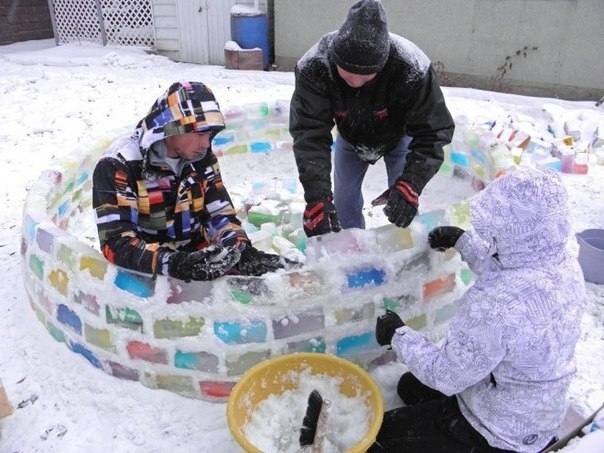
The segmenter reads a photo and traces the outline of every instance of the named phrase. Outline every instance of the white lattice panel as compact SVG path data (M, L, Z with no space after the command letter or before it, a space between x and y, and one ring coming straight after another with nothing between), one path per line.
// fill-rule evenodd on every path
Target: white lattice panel
M77 41L88 41L97 42L103 44L102 39L102 34L95 0L55 0L53 3L58 43L62 44Z
M57 39L59 44L82 40L112 45L151 48L155 47L155 40L151 0L53 0L52 4L55 17Z
M107 42L116 45L144 47L152 48L154 45L154 32L152 11L150 0L101 0L101 7L107 38Z

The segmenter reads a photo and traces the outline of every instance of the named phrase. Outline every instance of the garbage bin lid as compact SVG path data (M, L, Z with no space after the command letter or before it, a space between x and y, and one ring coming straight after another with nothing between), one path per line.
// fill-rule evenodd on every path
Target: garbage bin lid
M264 15L262 11L253 7L245 5L236 5L231 8L231 16L241 17L243 16L252 17Z

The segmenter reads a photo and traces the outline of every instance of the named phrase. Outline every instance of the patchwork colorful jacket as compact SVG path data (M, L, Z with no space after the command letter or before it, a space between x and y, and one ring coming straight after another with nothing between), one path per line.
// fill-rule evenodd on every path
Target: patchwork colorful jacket
M194 250L203 248L211 243L227 246L233 246L250 241L236 216L236 211L223 183L217 158L209 147L203 157L194 161L181 160L175 165L168 165L163 139L168 136L192 132L210 132L212 138L225 127L223 117L213 94L205 85L195 82L180 82L174 84L155 102L150 111L139 123L131 136L120 138L113 143L99 160L93 174L93 204L102 253L110 262L126 268L146 273L167 273L162 258L164 252L176 249Z

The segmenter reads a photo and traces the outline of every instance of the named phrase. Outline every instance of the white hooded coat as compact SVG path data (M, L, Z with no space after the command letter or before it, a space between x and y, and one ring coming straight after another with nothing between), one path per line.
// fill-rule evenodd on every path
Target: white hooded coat
M524 452L539 452L554 437L564 415L567 390L575 372L574 353L579 336L585 296L583 275L578 263L565 249L570 230L567 194L557 173L533 168L520 168L493 182L470 201L471 222L474 229L466 231L454 246L477 276L473 286L464 294L457 313L452 319L443 346L437 347L419 333L406 326L398 329L392 340L392 346L398 357L422 383L447 395L456 395L461 412L471 424L493 447Z

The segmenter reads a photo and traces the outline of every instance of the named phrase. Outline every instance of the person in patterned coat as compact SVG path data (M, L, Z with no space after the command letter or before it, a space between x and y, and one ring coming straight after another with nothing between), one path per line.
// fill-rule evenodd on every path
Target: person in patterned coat
M138 124L132 135L117 139L97 162L93 175L93 203L101 250L108 261L124 268L155 275L168 275L185 281L196 280L213 280L228 272L246 275L260 275L284 267L285 262L280 256L262 252L254 248L244 230L222 179L218 161L211 147L212 139L225 128L224 119L214 95L207 86L199 82L182 81L174 83L156 100L148 113Z
M386 412L376 443L370 451L491 452L511 451L540 452L552 443L565 414L565 401L570 382L576 371L574 358L585 301L584 279L578 261L565 249L570 230L567 193L556 171L521 167L498 178L469 201L472 230L465 230L452 226L437 227L428 234L430 248L443 251L453 246L476 274L476 280L460 301L457 312L451 320L443 343L440 347L433 344L422 334L405 325L399 316L391 311L379 317L376 324L376 340L382 345L391 345L397 356L410 369L399 380L398 392L406 406Z

